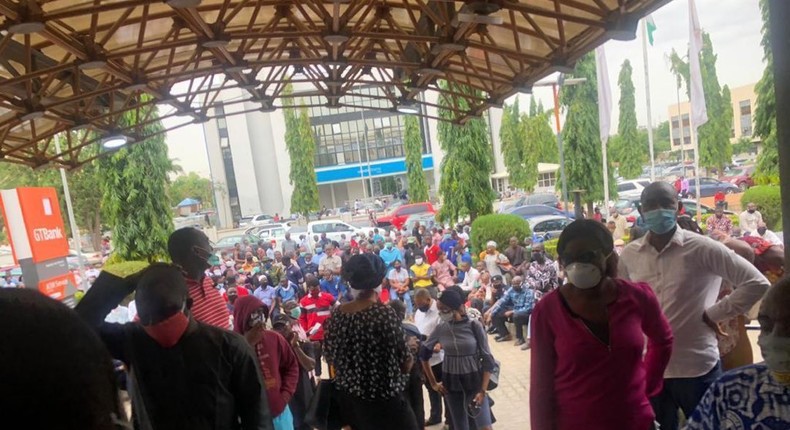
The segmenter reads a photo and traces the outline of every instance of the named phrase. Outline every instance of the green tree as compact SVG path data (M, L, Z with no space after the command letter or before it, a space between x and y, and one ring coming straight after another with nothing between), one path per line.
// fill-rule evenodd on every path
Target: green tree
M535 121L530 129L529 143L537 155L537 161L544 163L559 163L559 155L556 136L550 124L551 119L553 114L553 110L545 110L541 102L539 102L535 110L535 114L532 114L532 105L530 117Z
M753 150L755 146L749 137L742 136L732 147L733 154L740 154L749 152Z
M530 186L526 178L525 159L525 128L522 121L519 109L518 97L512 105L505 104L499 133L504 164L508 172L510 185L523 189L528 189Z
M588 205L588 213L593 213L593 202L603 200L604 196L602 168L602 153L599 135L596 68L594 54L590 52L578 61L572 77L588 79L583 83L562 88L561 102L567 111L566 123L562 132L568 190L586 190L581 199ZM609 170L609 193L611 198L616 197L617 191L612 169L610 165Z
M761 138L762 144L762 150L757 159L755 178L761 184L779 184L779 166L776 130L776 107L773 65L773 57L771 42L768 0L760 0L760 7L763 24L761 44L764 51L763 59L765 63L765 67L762 77L758 82L755 89L757 96L755 112L755 135Z
M191 172L186 175L179 176L171 183L169 188L170 204L173 207L177 206L181 201L187 198L199 200L204 207L213 207L214 203L214 189L210 180L200 176L195 172Z
M667 152L671 150L671 141L669 127L669 121L664 121L659 123L654 130L654 156L658 157L658 153Z
M493 164L486 123L483 118L473 118L460 125L454 122L457 116L451 108L456 107L462 111L471 108L465 100L443 92L438 99L440 121L438 125L438 137L440 145L445 155L442 161L439 191L443 201L443 206L439 214L440 220L453 222L468 214L473 221L477 216L492 213L492 205L495 195L491 187L490 176ZM479 95L477 91L465 86L441 81L440 86L453 92Z
M310 211L315 211L319 209L319 201L316 177L314 169L316 144L306 108L302 108L298 112L293 106L293 98L286 98L284 102L285 106L284 112L286 129L285 138L286 147L290 157L290 171L289 176L290 182L294 187L291 197L291 212L303 214L307 218ZM291 93L290 86L287 91Z
M731 161L732 149L729 140L731 135L733 114L728 88L722 89L719 83L716 70L717 56L714 52L709 33L703 32L703 44L700 56L700 66L708 118L708 122L698 128L698 141L700 161L701 166L710 169L715 168L722 172L724 166ZM671 56L672 70L678 77L678 83L685 79L688 96L689 64L673 50Z
M618 79L620 94L619 106L618 145L617 158L611 158L619 163L619 174L626 179L634 179L640 176L648 154L648 149L639 139L637 127L635 96L635 90L632 78L632 67L629 60L625 60L622 64Z
M424 173L422 161L423 137L420 129L418 116L409 115L405 117L404 146L407 171L408 192L409 198L411 203L424 202L429 200L428 185Z
M168 175L174 167L168 156L168 148L165 142L164 128L159 120L143 126L145 135L160 133L148 139L121 149L113 154L100 160L100 168L102 172L103 210L108 224L112 226L115 258L120 261L141 260L153 261L159 259L167 258L167 239L173 228L170 200L167 195ZM155 107L150 105L137 110L131 110L122 117L121 126L127 126L146 120L149 116L159 118Z

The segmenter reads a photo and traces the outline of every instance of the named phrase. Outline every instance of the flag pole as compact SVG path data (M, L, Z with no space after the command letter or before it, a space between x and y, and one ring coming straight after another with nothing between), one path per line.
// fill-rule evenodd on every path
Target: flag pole
M700 161L698 139L696 126L693 122L693 115L689 115L690 127L690 135L693 151L694 149L694 163L695 185L695 194L696 212L694 217L697 222L701 222L700 190L699 159Z
M647 20L645 19L642 26L643 33L642 42L645 78L647 117L647 127L651 167L650 174L651 182L656 181L655 172L654 139L652 126L651 97L649 78L649 71L647 49Z
M608 164L607 143L610 129L611 113L611 92L608 75L608 68L606 60L605 51L603 46L598 46L595 51L599 119L599 132L602 148L603 182L604 205L608 212L610 202L608 169Z

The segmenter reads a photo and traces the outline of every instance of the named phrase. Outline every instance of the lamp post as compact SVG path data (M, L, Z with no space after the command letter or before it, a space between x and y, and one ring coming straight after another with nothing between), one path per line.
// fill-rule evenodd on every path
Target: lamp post
M84 292L88 289L84 266L85 262L82 252L81 237L74 215L72 202L65 169L61 166L60 172L69 221L73 239L79 263L78 268L81 280L81 286ZM59 154L61 153L60 142L59 138L55 136L55 151Z
M580 84L586 82L587 78L577 78L565 79L564 74L560 73L556 82L538 82L532 86L552 87L554 106L554 115L556 124L557 136L557 142L559 154L560 170L563 204L563 210L568 211L568 195L567 182L565 170L563 144L560 119L559 100L559 92L562 87Z

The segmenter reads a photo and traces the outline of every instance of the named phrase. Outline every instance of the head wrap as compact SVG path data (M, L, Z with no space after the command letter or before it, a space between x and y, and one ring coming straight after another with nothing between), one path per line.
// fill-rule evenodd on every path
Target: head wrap
M438 299L438 301L452 309L455 310L459 308L464 304L463 299L457 291L453 290L447 290L442 293Z

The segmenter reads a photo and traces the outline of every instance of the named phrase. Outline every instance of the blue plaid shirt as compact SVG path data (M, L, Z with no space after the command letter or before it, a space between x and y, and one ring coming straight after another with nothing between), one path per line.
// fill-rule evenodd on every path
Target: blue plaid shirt
M504 293L503 297L494 304L491 309L491 314L496 314L500 312L500 310L512 310L516 312L531 312L533 309L536 302L535 290L524 287L523 286L520 292L511 287Z

